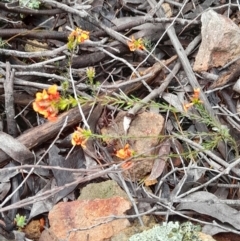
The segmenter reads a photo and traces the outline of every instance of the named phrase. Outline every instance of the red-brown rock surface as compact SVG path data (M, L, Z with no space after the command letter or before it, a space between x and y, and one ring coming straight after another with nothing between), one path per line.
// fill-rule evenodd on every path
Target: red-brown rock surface
M101 241L105 239L109 238L125 228L130 225L128 219L117 219L113 220L104 218L113 215L119 216L123 215L125 211L131 207L130 202L125 199L121 197L115 197L107 199L100 199L80 201L66 202L62 202L54 206L54 207L49 213L49 219L50 227L49 231L55 235L59 239L65 239L69 241L79 241L83 240L94 241Z

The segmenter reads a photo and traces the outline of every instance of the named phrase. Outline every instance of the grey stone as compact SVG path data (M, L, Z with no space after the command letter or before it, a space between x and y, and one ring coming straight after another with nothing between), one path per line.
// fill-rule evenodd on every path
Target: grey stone
M128 200L128 196L127 195L119 186L116 181L111 180L110 180L103 182L99 183L95 183L89 184L81 190L81 194L78 199L81 200L93 200L97 198L104 199L110 198L112 197L119 196L124 198Z
M223 66L230 61L236 58L240 55L240 30L238 26L230 19L222 15L218 14L212 10L210 10L203 13L201 18L202 24L201 35L202 33L202 40L194 65L193 69L198 72L205 71L213 67L218 67Z

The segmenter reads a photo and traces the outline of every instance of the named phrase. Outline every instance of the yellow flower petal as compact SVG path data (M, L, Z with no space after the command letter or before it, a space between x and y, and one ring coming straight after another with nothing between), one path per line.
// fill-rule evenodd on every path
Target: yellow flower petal
M183 107L184 111L187 112L190 107L194 105L193 103L186 103L188 104L184 104Z
M76 145L80 145L84 148L86 148L86 145L85 145L89 137L88 135L90 135L90 131L82 129L83 128L77 127L77 129L72 135L71 143L75 146Z
M121 159L126 159L132 157L134 152L128 147L130 147L129 144L126 144L124 148L117 151L116 156L120 158Z
M121 159L125 159L126 157L126 155L124 149L121 149L117 151L116 156L120 158Z
M130 41L127 42L127 43L129 47L130 51L140 50L144 50L145 48L142 38L140 38L136 40L134 37L135 36L132 36Z
M53 95L57 93L57 85L53 84L55 85L50 86L48 89L48 94L53 94Z
M36 102L33 102L33 108L35 112L38 112L39 108L39 107Z

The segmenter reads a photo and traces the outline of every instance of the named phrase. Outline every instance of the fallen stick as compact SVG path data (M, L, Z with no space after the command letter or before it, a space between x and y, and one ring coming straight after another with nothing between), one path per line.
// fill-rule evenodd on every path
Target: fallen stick
M68 117L66 127L71 127L69 126L77 125L81 120L81 115L80 115L78 107L75 107L60 115L59 116L56 121L52 122L47 122L43 124L30 129L18 137L16 139L21 143L27 147L29 149L31 149L55 137L63 125L65 121L66 117ZM5 166L6 162L10 157L4 152L0 149L0 166ZM88 114L92 106L86 105L82 107L84 114Z

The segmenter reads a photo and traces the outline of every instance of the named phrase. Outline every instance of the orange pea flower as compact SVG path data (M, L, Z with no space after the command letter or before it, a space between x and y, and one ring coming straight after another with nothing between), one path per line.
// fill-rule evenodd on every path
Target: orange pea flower
M126 159L132 157L134 153L134 151L130 149L130 148L129 144L126 144L124 148L117 151L116 156L120 158L121 159Z
M76 28L76 30L72 31L69 36L68 39L70 41L75 41L73 40L77 39L78 43L83 42L85 40L89 39L89 32L87 31L85 31L79 28Z
M183 105L183 108L185 112L187 112L189 108L193 106L195 104L191 103L187 103Z
M77 43L78 44L84 42L85 40L89 40L89 32L87 31L85 31L79 28L76 28L76 30L72 31L68 37L68 48L70 49L74 49Z
M80 35L79 35L77 39L78 39L78 43L81 43L85 41L85 40L89 40L89 32L88 31L84 31L82 30Z
M49 96L49 99L52 100L58 100L60 99L60 95L58 91L57 90L57 85L53 85L49 87L47 92Z
M202 103L203 102L199 99L200 93L200 88L196 88L198 89L194 89L194 92L192 96L190 97L191 103L187 103L183 105L184 110L187 111L188 111L189 108L194 105Z
M140 50L144 50L145 48L142 38L140 38L136 40L134 37L135 36L132 36L130 41L127 42L127 43L129 47L130 51Z
M72 145L80 145L84 148L86 148L86 143L89 138L91 135L92 134L90 130L85 130L79 127L77 127L77 130L72 134L72 138L71 141Z
M36 98L34 102L33 103L33 109L40 114L41 114L46 118L51 121L52 121L56 120L58 112L57 103L58 103L60 99L60 95L58 91L57 90L57 85L52 85L46 91L45 88L42 92L38 92L36 95Z

